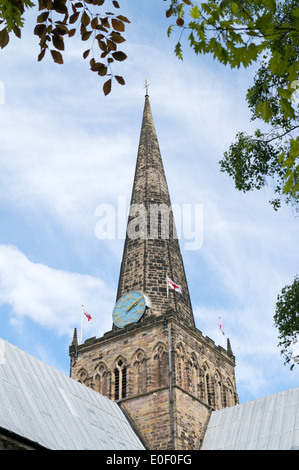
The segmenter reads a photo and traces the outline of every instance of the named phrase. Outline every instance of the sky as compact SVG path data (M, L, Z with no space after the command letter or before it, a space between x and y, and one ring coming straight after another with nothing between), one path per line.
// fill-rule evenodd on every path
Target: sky
M273 196L271 181L266 189L245 194L237 191L231 178L220 171L219 162L239 131L253 132L257 124L251 121L245 97L254 75L254 68L231 70L214 61L211 56L197 56L185 45L183 61L179 61L173 53L178 34L167 37L169 22L165 17L166 3L161 0L127 2L121 13L132 21L127 27L125 50L129 58L112 70L117 75L124 75L126 86L113 85L111 94L105 97L102 91L104 81L90 70L81 53L88 47L76 40L67 40L63 66L54 63L49 56L37 63L38 39L33 33L36 11L28 12L21 40L12 37L8 46L0 52L0 337L69 375L69 350L75 326L81 334L81 304L93 316L93 323L83 321L83 339L100 336L111 328L124 240L122 207L129 204L135 168L144 102L145 78L149 84L149 97L172 202L177 207L200 207L200 242L195 249L190 249L190 234L182 230L180 242L197 329L222 346L219 324L219 316L225 333L223 347L228 337L235 357L237 389L240 403L299 386L298 365L291 372L280 354L278 335L273 318L277 296L285 285L290 285L298 271L298 241L299 221L290 208L284 206L276 213L268 202ZM96 228L103 203L115 209L115 238L100 239Z

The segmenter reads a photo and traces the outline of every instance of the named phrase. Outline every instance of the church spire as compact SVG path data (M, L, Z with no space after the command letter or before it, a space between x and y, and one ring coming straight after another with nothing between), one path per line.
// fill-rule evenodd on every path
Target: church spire
M151 314L157 316L165 314L170 305L179 320L189 327L194 328L195 324L192 309L184 267L176 232L169 193L150 105L148 93L148 86L146 81L146 92L139 146L132 193L130 211L118 286L117 299L129 291L139 290L148 296L151 302ZM170 289L168 291L166 282L167 276L182 287L182 293L178 293Z

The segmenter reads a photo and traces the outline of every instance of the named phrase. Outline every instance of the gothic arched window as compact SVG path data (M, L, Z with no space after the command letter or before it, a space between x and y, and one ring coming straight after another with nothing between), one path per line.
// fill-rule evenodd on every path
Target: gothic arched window
M215 390L215 405L216 409L220 409L223 407L222 400L222 387L221 376L219 372L217 371L215 374L214 382Z
M176 354L177 358L176 365L176 371L177 383L180 387L184 388L185 384L184 376L185 360L185 352L182 343L179 343L176 348Z
M108 386L108 372L107 367L104 363L100 363L97 367L96 369L95 378L95 390L103 395L107 396L109 395Z
M115 400L119 400L125 398L126 398L127 392L127 368L123 359L119 358L116 362L114 370L114 398Z
M145 393L147 390L147 379L146 360L145 353L143 350L139 349L135 354L133 361L134 373L134 384L135 382L134 389L134 393L140 394L141 393Z
M193 395L198 396L199 380L199 368L197 359L195 354L193 353L192 352L190 358L188 362L188 366L189 390Z
M79 382L88 386L88 376L87 371L83 368L79 371L78 375L78 379L77 379Z
M153 384L155 387L159 387L166 386L168 382L167 378L168 376L168 357L164 343L158 343L155 348L153 356L154 362Z
M223 394L224 404L223 402L224 407L228 407L234 405L234 399L233 386L230 380L228 378L225 383Z
M203 367L204 375L204 389L205 401L209 404L207 405L213 406L213 399L212 386L212 382L209 368L208 367L205 363Z

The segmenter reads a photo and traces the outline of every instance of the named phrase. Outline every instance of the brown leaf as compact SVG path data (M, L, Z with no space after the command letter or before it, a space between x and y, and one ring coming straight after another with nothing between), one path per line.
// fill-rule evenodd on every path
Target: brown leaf
M116 44L112 41L108 39L107 40L107 47L111 50L116 51L117 49L117 48Z
M167 18L171 16L173 14L173 10L171 6L169 9L169 10L166 11L166 16Z
M123 77L121 76L117 76L116 74L115 78L119 84L124 85L125 85L125 81Z
M37 24L34 29L34 34L40 37L41 38L46 34L47 30L47 28L45 24Z
M109 94L111 92L111 88L112 82L110 78L103 86L103 89L105 96Z
M53 36L52 40L53 42L54 47L59 50L64 50L64 42L62 38L63 37L59 37Z
M123 22L117 19L113 18L111 21L113 29L117 31L122 32L125 30L125 26Z
M65 4L66 2L63 0L60 1L54 0L53 5L53 10L57 12L57 13L66 14L67 14L68 10Z
M42 49L42 50L38 56L38 61L41 61L43 58L45 54L46 50L47 49Z
M94 30L98 24L98 18L96 17L94 17L91 22L91 26Z
M45 9L47 6L47 0L39 0L38 5L39 3L39 11Z
M182 26L184 25L184 21L183 18L178 18L176 21L177 25L181 27Z
M55 63L62 64L63 64L63 59L61 53L55 50L52 50L50 51L53 59Z
M98 40L98 44L100 49L105 52L107 51L107 46L105 42L101 40Z
M84 41L88 40L90 36L92 33L92 31L84 31L86 32L82 32L81 35L81 39Z
M90 49L89 49L85 51L84 50L83 57L85 60L88 56L90 52Z
M64 35L68 33L68 28L65 24L57 23L56 24L55 30L54 28L52 32L53 33L56 35Z
M126 41L126 39L121 36L119 32L112 31L111 35L110 36L113 41L118 44Z
M130 23L130 19L129 21L127 17L126 19L126 17L122 15L118 15L117 18L124 22L129 23Z
M98 72L101 68L105 67L105 65L101 63L97 62L98 63L94 63L91 67L91 70L94 71Z
M45 22L48 18L49 14L49 11L48 11L41 13L37 18L37 23L41 23Z
M5 28L1 31L0 32L0 47L3 48L8 44L9 40L9 36L8 32L6 28Z
M84 26L88 26L88 25L90 22L90 18L86 12L84 11L81 18L81 22Z
M21 29L14 25L13 28L13 30L15 34L18 38L21 38Z
M109 21L107 17L103 18L100 18L101 24L104 28L110 28L110 26Z
M76 12L72 14L69 19L69 23L72 24L76 22L79 16L79 12Z
M126 59L127 57L127 56L124 52L120 51L117 51L112 53L113 58L118 61L122 61Z
M107 70L108 70L106 66L101 67L98 71L98 75L101 76L105 76L107 74Z

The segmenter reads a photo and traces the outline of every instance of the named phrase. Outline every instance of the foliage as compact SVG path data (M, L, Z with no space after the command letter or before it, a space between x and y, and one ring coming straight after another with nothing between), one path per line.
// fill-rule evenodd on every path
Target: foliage
M63 58L62 53L65 48L65 37L72 37L79 31L82 41L89 41L90 45L83 53L83 59L90 58L89 63L91 71L96 72L99 76L109 78L103 85L103 90L106 96L111 90L113 77L121 86L125 84L124 77L117 75L113 75L111 65L114 61L121 62L127 58L126 54L117 48L126 40L123 36L125 29L125 24L130 22L124 15L118 15L114 12L99 12L99 7L103 6L105 0L38 0L39 12L34 32L39 38L40 52L38 56L38 61L42 60L48 51L56 64L63 64ZM4 22L4 27L0 32L0 47L4 48L9 42L9 35L12 31L17 37L21 37L21 29L24 25L23 14L26 7L34 7L33 3L28 0L5 0L0 7L0 24ZM116 10L120 8L118 0L112 0L112 9ZM100 56L98 60L96 57L96 51Z
M293 369L295 363L299 364L299 359L298 348L296 354L294 351L294 346L298 345L299 323L299 277L296 275L292 285L284 287L282 290L281 295L278 296L274 318L275 325L278 329L279 333L279 346L282 347L281 353L285 358L285 364L291 364L290 368Z
M188 32L189 44L196 54L210 54L221 63L232 68L247 67L256 62L259 67L256 73L253 86L247 92L247 101L252 114L252 119L259 119L263 125L263 131L258 129L252 137L241 131L220 163L221 170L226 172L234 178L237 189L245 191L262 188L268 181L270 177L274 183L276 198L271 202L276 210L283 199L299 210L299 140L295 133L299 128L298 122L299 114L298 103L294 98L298 86L299 58L299 6L296 0L281 2L274 0L218 0L195 3L188 0L171 0L166 16L176 18L176 25L171 25L168 30L169 36L173 31L175 26L181 30L179 40L175 47L175 53L179 59L183 58L181 41L184 33ZM187 11L189 20L185 22Z

